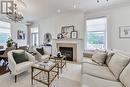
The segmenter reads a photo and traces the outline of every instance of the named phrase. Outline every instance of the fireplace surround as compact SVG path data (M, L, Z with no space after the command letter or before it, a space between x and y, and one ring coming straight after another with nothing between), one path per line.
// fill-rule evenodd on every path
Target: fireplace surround
M63 53L67 56L67 60L71 61L75 61L76 63L77 59L77 45L73 43L57 43L57 48L60 52L61 50L65 52L61 52ZM64 53L69 52L66 54ZM71 58L72 56L72 60ZM67 50L68 50L68 51L67 52ZM71 57L70 58L70 56L71 56Z
M52 42L52 55L55 55L56 52L61 51L59 49L60 47L64 47L73 48L73 62L80 62L78 63L82 62L83 55L83 51L84 47L83 49L84 44L83 43L83 39L76 39L70 38L68 39L53 39Z

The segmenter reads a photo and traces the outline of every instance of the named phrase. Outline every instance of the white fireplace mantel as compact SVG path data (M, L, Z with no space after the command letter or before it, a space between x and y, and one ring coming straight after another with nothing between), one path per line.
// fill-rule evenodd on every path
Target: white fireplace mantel
M76 44L77 46L77 62L81 62L83 57L83 39L75 39L69 38L67 39L54 39L52 40L53 50L53 54L56 50L57 52L57 44L59 43L63 43L63 44L67 43Z

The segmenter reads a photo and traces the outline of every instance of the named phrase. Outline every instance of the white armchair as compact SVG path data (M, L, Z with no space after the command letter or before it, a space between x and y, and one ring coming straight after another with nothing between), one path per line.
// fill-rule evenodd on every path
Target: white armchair
M44 49L44 55L42 55L38 52L36 48L37 48L39 47L34 47L34 50L36 54L36 60L41 61L48 59L49 59L50 55L51 54L47 53Z
M35 61L35 57L29 53L25 51L25 55L26 54L29 61L24 62L16 64L16 63L13 57L12 52L19 53L23 52L23 50L11 50L13 51L9 51L8 54L8 58L9 68L11 72L11 74L15 75L15 83L17 80L17 75L25 71L26 71L31 68L31 66Z

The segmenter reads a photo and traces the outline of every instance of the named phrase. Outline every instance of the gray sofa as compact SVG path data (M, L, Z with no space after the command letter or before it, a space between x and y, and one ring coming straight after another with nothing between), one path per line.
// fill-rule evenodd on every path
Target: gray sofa
M114 52L114 55L112 56L108 56L107 54L107 57L103 66L99 65L95 62L90 59L92 58L85 58L83 59L82 66L81 77L82 75L81 80L81 87L130 87L130 62L129 64L130 58L130 54L117 50L112 51L108 50L110 51L107 53ZM90 55L88 56L91 57L89 56L93 54L86 53Z

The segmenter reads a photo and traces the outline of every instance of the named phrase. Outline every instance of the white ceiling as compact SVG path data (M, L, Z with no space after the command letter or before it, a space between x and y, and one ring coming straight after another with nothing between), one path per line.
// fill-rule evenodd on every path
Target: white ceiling
M109 2L107 2L104 0L99 0L102 2L98 3L97 2L96 0L22 0L26 3L27 7L23 9L23 13L26 19L31 20L39 18L46 18L50 16L56 15L58 14L57 10L60 9L61 9L61 13L67 12L69 11L80 10L84 11L88 12L86 11L91 11L99 9L114 7L125 5L129 3L130 3L130 0L109 0ZM74 8L74 5L76 5L76 8Z

